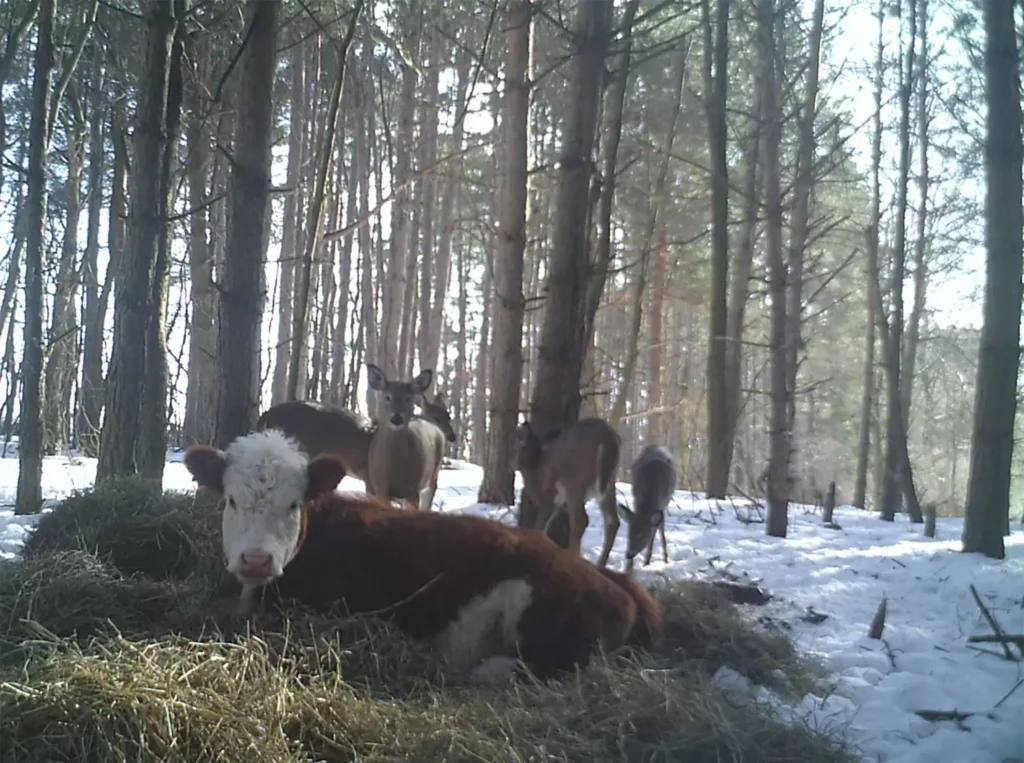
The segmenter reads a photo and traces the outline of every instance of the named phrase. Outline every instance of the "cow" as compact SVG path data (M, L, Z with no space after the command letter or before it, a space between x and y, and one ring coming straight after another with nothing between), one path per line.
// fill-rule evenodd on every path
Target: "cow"
M199 484L223 496L223 544L228 572L243 585L243 610L252 612L256 590L268 584L276 595L322 611L339 602L352 614L376 613L389 619L408 634L433 646L452 673L480 686L509 680L520 662L539 679L587 664L595 650L611 653L625 647L649 648L661 632L662 608L638 582L618 572L600 568L578 555L561 548L539 531L514 527L481 517L396 510L374 497L334 492L345 471L340 462L326 454L309 461L296 442L278 430L270 429L239 437L223 451L202 445L190 447L183 461Z

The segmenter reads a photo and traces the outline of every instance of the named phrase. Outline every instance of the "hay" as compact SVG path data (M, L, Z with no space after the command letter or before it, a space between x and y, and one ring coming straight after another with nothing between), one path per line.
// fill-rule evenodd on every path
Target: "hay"
M0 760L105 762L208 761L227 763L322 761L672 761L843 761L853 759L835 739L777 721L770 708L741 702L712 683L709 676L726 665L753 680L793 691L814 681L814 671L784 638L757 632L714 590L698 584L671 584L656 591L666 609L666 636L652 655L598 659L587 669L544 684L522 677L506 688L480 691L452 684L433 654L384 622L335 614L317 615L298 609L260 619L253 629L216 613L210 597L220 553L206 516L178 496L143 499L177 516L172 523L154 507L132 511L108 488L103 496L75 495L78 504L55 509L56 520L23 562L4 564L0 577ZM104 504L129 524L134 537L168 531L182 555L169 553L142 573L117 536L118 522L101 515ZM210 554L195 561L200 572L189 575L178 567L181 556ZM68 513L82 509L95 512L76 527ZM204 517L190 528L183 516Z
M90 552L112 563L115 568L125 575L141 574L154 579L183 579L201 572L212 573L220 568L220 515L213 500L208 494L154 493L151 484L137 478L122 478L105 482L93 490L77 492L42 517L26 542L22 553L25 558L50 551L79 550Z

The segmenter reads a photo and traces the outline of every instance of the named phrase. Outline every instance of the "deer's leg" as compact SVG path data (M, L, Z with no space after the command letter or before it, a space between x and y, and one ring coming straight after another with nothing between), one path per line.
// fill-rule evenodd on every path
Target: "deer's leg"
M570 527L568 549L577 554L582 554L581 549L582 539L589 522L584 502L569 506L569 521Z
M601 499L601 508L605 532L604 543L601 556L598 563L598 567L605 567L616 538L620 525L616 503L616 496L614 490L614 483Z
M652 533L645 552L644 563L645 567L649 565L651 560L654 545L655 541L655 535L656 534Z
M669 554L668 556L664 519L659 527L659 532L661 540L663 552L663 560L666 565L669 561ZM652 545L653 548L653 542Z

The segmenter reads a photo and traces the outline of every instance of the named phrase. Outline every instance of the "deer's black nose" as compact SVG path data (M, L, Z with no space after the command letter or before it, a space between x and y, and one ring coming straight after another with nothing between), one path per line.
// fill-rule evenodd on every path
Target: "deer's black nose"
M393 414L390 420L394 426L401 426L403 423L403 417L399 414Z

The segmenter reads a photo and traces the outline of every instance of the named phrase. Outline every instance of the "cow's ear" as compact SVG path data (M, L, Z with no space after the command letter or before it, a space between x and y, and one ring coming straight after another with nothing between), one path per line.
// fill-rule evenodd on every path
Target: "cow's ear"
M344 466L337 459L327 455L322 455L313 460L308 467L308 479L305 500L309 501L334 491L345 475Z
M227 463L226 455L223 451L206 445L197 445L188 449L184 457L184 464L198 484L211 490L220 495L224 491L223 478Z

